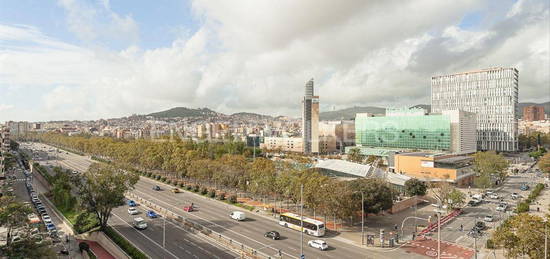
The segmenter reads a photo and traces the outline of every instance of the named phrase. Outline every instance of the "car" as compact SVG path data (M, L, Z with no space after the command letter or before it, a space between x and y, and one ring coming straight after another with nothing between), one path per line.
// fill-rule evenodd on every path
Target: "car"
M147 217L152 218L157 218L158 216L154 211L150 210L148 211L147 212Z
M477 200L481 200L480 201L484 198L484 195L481 193L477 194L472 195L472 198Z
M192 212L194 210L193 206L186 206L182 209L187 212Z
M474 229L476 229L480 231L485 229L486 228L486 224L482 221L478 221L478 223L477 221L474 227Z
M280 239L280 235L279 232L275 231L269 231L264 234L264 237L270 238L274 240L278 240Z
M529 185L525 184L524 184L520 186L520 190L525 191L529 190Z
M484 221L488 222L492 222L494 219L492 215L487 215L484 217Z
M512 199L518 199L520 197L518 193L512 193L511 196Z
M41 207L43 208L39 208L38 211L40 214L48 212L44 209L46 208Z
M50 216L47 214L43 214L41 215L44 222L51 223L51 221L52 221Z
M46 226L47 230L51 232L51 231L56 230L56 228L54 224L52 223L48 223L50 224L46 224Z
M127 203L128 206L133 207L137 206L136 202L132 200L128 200Z
M135 215L139 213L139 211L134 207L129 207L131 208L127 208L129 209L127 210L130 215Z
M494 193L492 194L491 194L488 196L492 199L498 199L501 197Z
M173 188L171 191L174 193L179 193L182 191L178 188Z
M244 212L238 211L234 211L230 213L230 217L233 219L234 219L238 221L242 221L246 219L246 216Z
M160 191L162 189L157 185L153 186L152 189L156 191Z
M327 243L325 241L321 240L311 240L308 242L308 246L315 248L317 248L323 251L327 249L328 247Z
M502 211L502 212L506 211L506 210L508 206L506 203L501 203L496 207L496 211Z
M480 202L482 201L475 199L473 199L469 201L468 204L470 206L476 206L482 203Z

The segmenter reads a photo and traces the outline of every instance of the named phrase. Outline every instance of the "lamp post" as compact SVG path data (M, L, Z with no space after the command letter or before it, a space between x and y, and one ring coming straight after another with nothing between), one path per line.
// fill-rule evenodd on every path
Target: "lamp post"
M303 225L303 184L301 184L300 195L301 202L300 211L300 220L301 230L300 228L301 235L300 252L300 256L302 259L303 255L303 230L304 232Z
M544 219L545 229L545 239L544 254L544 258L546 259L548 254L548 247L547 242L548 244L547 231L547 223L548 223L546 218Z
M361 237L362 245L364 245L364 192L361 191L361 203L362 211L361 216L362 214L361 232Z

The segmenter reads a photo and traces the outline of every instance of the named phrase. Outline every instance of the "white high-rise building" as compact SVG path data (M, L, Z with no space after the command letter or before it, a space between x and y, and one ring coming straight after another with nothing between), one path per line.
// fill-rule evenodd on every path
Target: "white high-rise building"
M518 113L518 70L514 68L491 68L475 71L432 77L431 82L432 112L441 112L445 110L461 110L476 113L477 127L477 150L512 151L518 151L518 127L517 123Z
M450 150L454 153L473 153L477 151L476 132L476 113L467 112L460 110L446 110L441 113L448 116L450 120L451 136L451 146Z

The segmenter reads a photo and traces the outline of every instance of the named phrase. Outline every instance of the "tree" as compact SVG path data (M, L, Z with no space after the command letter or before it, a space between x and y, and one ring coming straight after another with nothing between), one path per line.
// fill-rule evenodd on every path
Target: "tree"
M8 236L11 236L11 232L14 228L24 226L27 221L27 215L33 212L30 207L23 204L14 200L13 196L2 196L0 199L0 225L7 226L8 230ZM9 245L9 239L8 242Z
M358 148L351 148L348 154L348 160L352 162L361 163L362 163L364 159L364 155L362 153L361 155L361 150Z
M415 178L410 178L412 179L407 180L404 185L405 189L405 193L410 196L422 196L426 194L427 188L427 187L426 183Z
M452 191L449 194L446 202L448 206L449 209L457 209L463 206L465 202L466 195L464 193L457 189L453 187Z
M364 195L364 203L365 213L378 213L384 210L390 209L393 205L393 200L395 193L393 189L389 187L385 181L377 179L359 179L348 182L349 186L348 188L354 192L354 203L361 203L361 191Z
M112 209L124 203L124 195L126 191L131 190L138 180L139 176L133 173L122 170L111 165L99 164L96 163L91 165L89 169L84 174L83 180L79 183L79 192L81 196L82 205L90 212L95 213L99 222L101 228L105 229Z
M525 213L522 213L511 217L501 224L492 235L492 239L497 247L506 249L509 257L514 258L525 255L529 256L531 258L544 258L544 244L544 236L545 222L541 217Z
M550 153L549 153L545 155L539 160L538 165L539 169L541 169L544 173L549 174L550 174Z
M438 183L433 183L431 184L431 188L433 195L441 204L441 205L445 205L449 197L449 196L453 190L453 187L447 182L440 182Z
M497 154L493 151L488 151L486 152L477 152L474 156L474 170L479 174L476 176L482 178L482 180L477 182L479 183L478 187L485 189L485 188L492 187L492 176L503 182L507 176L507 169L509 165L508 161L501 155Z

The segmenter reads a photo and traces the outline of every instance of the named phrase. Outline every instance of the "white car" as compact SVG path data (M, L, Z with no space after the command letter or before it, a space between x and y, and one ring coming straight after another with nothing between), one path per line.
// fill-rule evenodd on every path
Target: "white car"
M484 221L488 222L492 222L494 218L493 217L492 215L487 215L484 217Z
M519 197L520 196L516 193L512 193L511 196L512 199L518 199Z
M42 218L44 222L44 223L48 224L52 223L51 217L49 215L45 215L43 216L42 217Z
M325 250L329 247L328 246L326 242L322 240L311 240L308 242L308 246L319 249L324 251Z
M507 204L503 203L499 204L496 208L496 211L502 211L502 212L506 211L507 207L508 207Z
M500 198L497 194L493 193L494 194L490 194L489 197L492 199L499 199Z
M128 213L131 215L135 215L139 213L139 212L136 208L132 207L131 206L128 210Z

